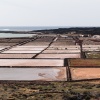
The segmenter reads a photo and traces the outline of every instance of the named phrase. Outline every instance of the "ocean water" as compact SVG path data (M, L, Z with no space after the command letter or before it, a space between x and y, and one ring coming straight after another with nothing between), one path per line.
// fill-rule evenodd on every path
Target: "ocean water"
M23 26L17 27L6 27L2 26L1 28L0 26L0 31L31 31L38 30L42 30L47 29L45 30L50 29L56 29L60 27L31 27L33 26L29 27L31 26L27 27ZM13 38L26 37L31 37L35 35L36 34L32 35L34 34L16 34L12 33L14 34L10 33L0 33L0 38Z
M18 27L20 26L16 27L0 27L0 31L30 31L37 30L41 30L54 29L63 28L67 28L69 27L60 26L62 27L58 26L53 26L55 27L51 26L52 27L46 26L47 27L44 26L40 27L36 27L32 26L34 27L30 26L28 27L22 26Z
M29 27L24 27L26 26L22 27L24 26L18 27L2 27L4 26L0 27L0 31L28 31L41 30L55 29L62 28L69 28L67 27L57 27L59 26L55 27L57 26L53 27L31 27L33 26ZM0 38L13 38L26 37L31 37L35 35L37 34L16 34L12 33L14 34L10 33L0 33Z

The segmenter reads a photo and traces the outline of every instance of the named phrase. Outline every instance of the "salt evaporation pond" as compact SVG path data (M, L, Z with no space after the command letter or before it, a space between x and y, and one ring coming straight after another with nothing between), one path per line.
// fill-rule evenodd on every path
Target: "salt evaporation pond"
M66 68L64 67L58 67L60 68L56 67L52 67L54 68L0 68L0 80L28 80L26 81L31 80L29 81L34 80L44 80L49 81L58 80L58 81L62 80L66 80Z
M27 37L31 37L37 35L35 34L19 34L15 33L17 34L11 33L0 33L0 38L16 38Z

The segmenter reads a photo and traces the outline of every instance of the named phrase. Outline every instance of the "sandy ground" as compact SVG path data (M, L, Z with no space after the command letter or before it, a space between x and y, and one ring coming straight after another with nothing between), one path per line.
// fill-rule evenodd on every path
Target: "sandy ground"
M72 79L74 80L78 80L89 79L93 79L100 78L100 68L70 68L71 70Z
M20 66L24 67L25 66L30 66L28 67L33 66L43 66L41 67L46 66L64 66L64 62L63 59L0 59L0 64L1 68L3 66Z

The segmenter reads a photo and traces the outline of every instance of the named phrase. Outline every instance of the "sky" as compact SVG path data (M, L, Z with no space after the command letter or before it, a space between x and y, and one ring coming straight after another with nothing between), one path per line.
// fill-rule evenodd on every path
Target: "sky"
M0 26L100 26L100 0L0 0Z

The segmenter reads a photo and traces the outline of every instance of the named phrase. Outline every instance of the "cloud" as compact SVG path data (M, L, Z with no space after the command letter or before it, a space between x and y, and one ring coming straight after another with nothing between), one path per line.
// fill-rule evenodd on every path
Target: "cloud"
M100 0L0 0L0 25L33 25L33 26L37 25L43 26L41 25L47 26L45 25L58 26L75 26L78 25L76 26L84 25L82 26L93 25L100 25L99 21L100 17L100 13L99 15L100 9Z
M26 9L32 9L28 6L26 5L28 5L26 1L25 3L26 0L4 0L0 1L0 3L4 4L1 6L7 7L5 6L9 6L13 8L14 7Z

